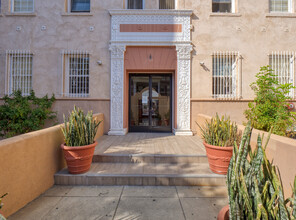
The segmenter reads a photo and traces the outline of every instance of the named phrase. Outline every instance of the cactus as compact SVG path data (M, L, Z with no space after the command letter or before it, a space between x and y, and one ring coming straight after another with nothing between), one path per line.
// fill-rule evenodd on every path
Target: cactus
M282 219L289 220L296 219L296 177L292 188L293 192L292 198L285 200L283 189L279 172L273 164L267 159L265 151L271 132L269 134L265 146L262 146L263 137L258 134L256 150L252 151L250 144L252 130L251 126L251 122L249 122L245 130L239 148L236 143L234 143L234 149L232 158L228 170L227 176L228 196L230 209L229 213L232 220L237 219Z
M66 146L83 146L93 144L98 128L98 127L102 121L97 122L96 120L93 120L93 113L90 111L85 115L82 110L74 106L74 109L69 116L67 120L66 119L64 115L64 126L61 127L62 131L64 135L65 141Z
M241 138L241 134L238 130L237 125L233 122L231 122L229 117L223 115L220 119L217 113L216 116L212 118L210 122L206 121L206 123L204 127L202 127L196 122L201 131L202 138L203 138L206 143L211 145L224 147L229 146L233 146L235 141L239 143Z

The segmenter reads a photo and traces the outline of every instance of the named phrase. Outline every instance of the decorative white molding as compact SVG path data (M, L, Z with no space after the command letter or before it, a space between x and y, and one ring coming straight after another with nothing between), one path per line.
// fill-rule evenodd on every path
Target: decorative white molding
M191 10L112 10L108 12L112 15L111 24L111 42L118 42L116 43L128 41L137 42L181 42L190 42L190 35L191 31L190 22ZM120 24L182 24L182 32L120 32Z
M144 9L146 10L141 9L137 10L138 9L125 10L127 9L121 10L123 9L115 9L113 10L109 10L110 15L114 16L115 15L172 15L187 16L191 16L193 12L192 10L168 10L150 9Z
M126 46L175 46L177 51L177 104L177 128L173 131L175 135L192 135L190 127L190 91L191 53L192 49L191 40L191 33L190 17L193 11L189 10L111 10L111 35L110 47L111 55L111 128L108 134L111 135L124 135L127 131L123 128L124 82L124 55ZM182 32L163 33L153 32L149 33L127 32L120 32L120 24L182 24Z
M175 132L176 135L182 133L183 131L185 136L189 132L191 136L193 134L190 130L190 83L191 61L191 57L192 45L178 45L176 46L177 54L177 128Z
M127 130L123 128L123 112L124 108L123 105L124 95L123 97L124 91L123 92L124 86L124 53L126 49L126 45L111 45L109 49L111 52L111 103L110 101L111 109L111 119L110 117L111 128L108 134L111 135L125 135Z

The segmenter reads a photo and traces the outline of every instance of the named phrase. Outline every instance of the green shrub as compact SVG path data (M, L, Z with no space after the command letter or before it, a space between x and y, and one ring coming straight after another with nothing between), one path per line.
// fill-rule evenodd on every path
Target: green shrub
M295 113L288 110L287 107L287 101L291 98L287 95L289 95L289 91L293 88L292 84L280 84L277 79L273 72L268 66L261 67L260 73L256 74L257 80L250 85L252 89L255 93L255 97L254 102L248 103L249 109L244 112L247 119L251 121L253 127L260 130L269 131L273 126L273 133L280 135L285 135L286 131L294 125L296 118Z
M64 135L65 141L66 146L83 146L93 144L98 128L98 127L102 121L97 122L96 120L93 120L93 114L91 111L87 113L87 115L84 114L83 111L75 106L73 111L71 113L68 118L68 120L67 121L64 115L64 126L61 127L62 131Z
M55 100L54 94L50 99L47 95L41 98L36 97L34 91L31 91L30 96L22 96L21 91L15 91L11 97L6 95L3 99L4 99L4 104L0 106L0 136L10 137L41 129L44 125L46 119L52 119L51 120L56 118L56 113L50 110L51 106Z
M2 209L3 205L2 200L8 193L5 194L0 197L0 209ZM0 213L0 220L7 220L3 217L5 216L2 216Z
M296 176L294 181L294 185L292 189L293 193L292 198L285 200L283 189L280 176L277 171L276 167L272 165L266 156L265 150L269 140L270 134L264 146L262 146L262 141L263 137L258 136L256 149L252 151L250 144L252 130L251 127L251 123L249 122L244 132L239 148L235 142L232 158L228 169L227 180L228 193L230 209L230 219L234 220L235 219L264 219L268 220L279 219L283 219L288 220L296 218Z
M233 122L231 122L229 117L223 115L220 119L217 113L216 116L212 118L210 122L206 121L205 127L201 127L198 123L196 123L199 127L200 128L202 137L206 143L211 145L224 147L229 146L233 146L235 141L239 143L241 137L241 133L238 130L237 125Z

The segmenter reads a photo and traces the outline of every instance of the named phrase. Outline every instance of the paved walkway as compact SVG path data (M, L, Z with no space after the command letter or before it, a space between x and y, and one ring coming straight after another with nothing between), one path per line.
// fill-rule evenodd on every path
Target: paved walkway
M200 138L196 136L176 136L172 134L162 133L129 133L124 136L110 136L106 135L99 138L98 141L98 145L95 150L95 155L98 154L118 155L119 154L162 154L178 156L179 155L205 155L206 153L205 149Z
M126 220L181 220L185 219L190 220L207 220L216 219L219 211L223 206L227 204L227 195L225 187L147 187L125 186L94 186L90 187L76 186L54 186L38 198L16 213L7 219L10 220L37 220L41 219L60 220L78 220L82 219L89 220L107 219Z

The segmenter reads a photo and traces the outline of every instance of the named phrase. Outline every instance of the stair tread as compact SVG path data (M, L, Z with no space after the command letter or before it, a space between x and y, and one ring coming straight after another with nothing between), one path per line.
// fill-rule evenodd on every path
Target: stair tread
M164 163L160 164L144 163L93 163L90 170L86 173L79 175L84 176L144 176L148 177L157 176L188 177L226 177L223 175L214 174L209 168L209 165L206 163L180 163L176 164ZM55 174L58 175L70 175L66 168Z

